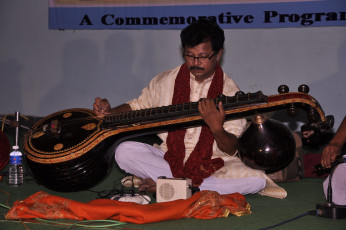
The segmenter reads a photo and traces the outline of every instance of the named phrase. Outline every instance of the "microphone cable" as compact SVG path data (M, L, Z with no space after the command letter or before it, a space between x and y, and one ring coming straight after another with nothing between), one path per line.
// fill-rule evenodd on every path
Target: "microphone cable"
M315 210L311 210L309 211L308 211L304 213L290 219L284 221L280 223L267 227L259 229L260 230L266 230L274 228L290 222L292 221L308 215L314 215L314 216L318 214L319 213Z

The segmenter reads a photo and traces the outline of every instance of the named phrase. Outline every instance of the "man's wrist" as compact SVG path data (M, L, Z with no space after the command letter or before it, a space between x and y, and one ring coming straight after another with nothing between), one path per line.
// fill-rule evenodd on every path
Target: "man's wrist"
M332 146L336 147L341 148L342 145L339 143L335 142L330 142L328 145L328 146Z

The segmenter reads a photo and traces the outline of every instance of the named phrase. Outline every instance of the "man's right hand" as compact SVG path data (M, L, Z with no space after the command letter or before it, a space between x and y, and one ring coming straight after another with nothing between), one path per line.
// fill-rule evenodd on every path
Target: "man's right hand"
M104 117L106 115L111 113L111 108L110 104L107 99L101 99L98 97L96 97L93 105L93 109L96 115L96 116L100 117Z
M323 150L321 160L321 164L323 167L330 168L335 160L336 157L341 154L341 152L342 146L336 143L329 143Z

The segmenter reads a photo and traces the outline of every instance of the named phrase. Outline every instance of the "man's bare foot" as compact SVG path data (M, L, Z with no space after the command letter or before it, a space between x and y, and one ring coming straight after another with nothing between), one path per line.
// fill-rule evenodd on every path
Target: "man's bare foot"
M124 187L137 187L135 188L139 187L140 183L140 182L142 179L138 177L131 175L129 176L127 176L122 179L121 182Z
M153 179L149 178L145 178L140 181L139 187L139 191L151 192L155 193L156 191L156 183Z

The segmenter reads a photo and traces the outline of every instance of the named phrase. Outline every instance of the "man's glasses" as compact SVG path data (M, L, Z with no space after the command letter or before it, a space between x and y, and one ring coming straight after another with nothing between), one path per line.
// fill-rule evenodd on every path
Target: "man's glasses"
M204 63L208 62L211 58L217 54L217 52L215 52L210 56L203 56L197 57L185 54L182 56L187 59L185 60L191 61L195 61L196 58L198 62Z

